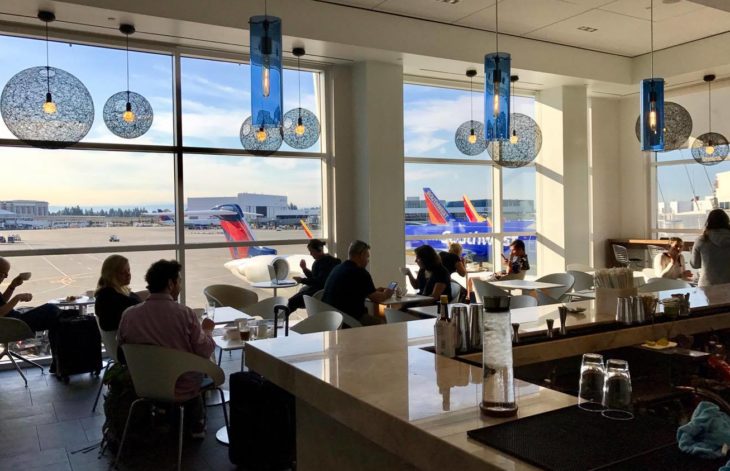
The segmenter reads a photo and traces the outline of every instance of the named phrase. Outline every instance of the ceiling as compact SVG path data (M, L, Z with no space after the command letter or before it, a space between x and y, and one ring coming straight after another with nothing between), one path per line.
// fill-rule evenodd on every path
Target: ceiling
M650 52L650 0L499 0L499 33L632 57ZM663 49L730 31L730 0L654 0L654 50ZM495 31L495 0L314 0L321 2L371 10L490 31ZM586 31L578 28L590 28L596 31Z

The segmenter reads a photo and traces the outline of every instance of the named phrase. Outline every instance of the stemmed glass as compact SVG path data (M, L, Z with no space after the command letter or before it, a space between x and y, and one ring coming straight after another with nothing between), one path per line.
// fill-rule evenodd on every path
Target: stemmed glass
M606 372L602 403L604 408L602 415L608 418L618 420L629 420L634 417L631 411L631 406L632 388L628 364L625 360L609 359L606 364Z
M602 355L593 353L585 353L582 358L579 388L579 406L581 409L593 412L600 412L602 409L602 405L604 386L604 382L606 374Z

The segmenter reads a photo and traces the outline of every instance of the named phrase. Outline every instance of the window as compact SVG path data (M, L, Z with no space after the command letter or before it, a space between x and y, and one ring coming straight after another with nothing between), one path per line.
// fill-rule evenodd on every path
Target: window
M413 249L424 244L432 245L437 251L447 250L449 242L460 242L467 259L490 269L500 269L500 265L491 263L499 250L494 248L518 237L525 240L533 271L536 265L535 208L535 166L529 166L518 169L499 169L495 167L487 152L472 157L461 154L454 145L454 133L460 124L470 119L470 105L474 106L474 120L483 121L483 97L481 91L475 90L472 101L468 90L405 83L404 89L405 214L406 232L406 264L413 264ZM519 96L514 98L514 110L534 118L535 98ZM501 212L502 233L494 233L495 205L499 205ZM494 181L501 177L502 197L494 194Z

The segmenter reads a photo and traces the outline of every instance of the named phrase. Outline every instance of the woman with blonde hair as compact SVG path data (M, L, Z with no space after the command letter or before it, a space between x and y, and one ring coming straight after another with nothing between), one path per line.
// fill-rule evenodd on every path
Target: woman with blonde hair
M128 285L131 281L131 272L128 259L123 256L115 254L106 258L102 264L100 276L95 293L95 312L102 330L109 331L114 331L118 329L122 314L128 307L138 304L142 301L137 294L131 292Z

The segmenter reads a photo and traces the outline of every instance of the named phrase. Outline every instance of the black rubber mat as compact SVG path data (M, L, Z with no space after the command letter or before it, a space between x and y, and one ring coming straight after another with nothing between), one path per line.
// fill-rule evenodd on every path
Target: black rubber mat
M607 469L628 469L620 464L672 445L676 446L676 426L670 421L656 416L638 416L628 422L603 418L599 412L588 412L580 409L577 405L497 425L468 431L468 437L539 467L556 471L577 471Z

